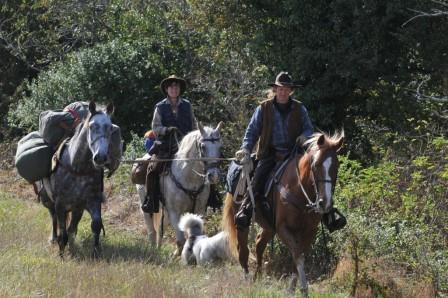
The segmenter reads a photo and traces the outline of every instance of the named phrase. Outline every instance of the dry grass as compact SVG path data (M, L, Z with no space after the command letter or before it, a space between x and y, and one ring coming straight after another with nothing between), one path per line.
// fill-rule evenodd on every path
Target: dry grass
M11 155L15 154L14 146L0 146L0 151L8 155L0 164L0 297L7 297L152 297L286 297L287 279L277 279L279 272L272 272L272 266L269 262L266 267L267 273L261 280L254 283L245 279L239 266L235 263L212 267L202 268L181 266L178 259L170 256L174 248L172 234L168 231L164 246L159 250L152 249L148 244L138 196L134 187L128 180L129 167L123 165L112 178L105 181L105 192L107 199L103 206L103 211L107 235L103 240L103 258L97 261L91 260L89 251L91 242L90 223L86 217L82 220L73 255L67 255L63 262L57 255L57 248L48 244L46 240L50 231L50 223L47 212L37 201L32 187L14 171ZM406 270L380 260L365 260L361 265L355 297L434 297L434 290L429 281L423 280L419 281L406 275ZM340 260L332 277L322 281L317 281L311 285L311 297L347 297L352 289L354 268L350 257ZM215 215L210 222L219 222ZM215 225L208 230L216 231Z

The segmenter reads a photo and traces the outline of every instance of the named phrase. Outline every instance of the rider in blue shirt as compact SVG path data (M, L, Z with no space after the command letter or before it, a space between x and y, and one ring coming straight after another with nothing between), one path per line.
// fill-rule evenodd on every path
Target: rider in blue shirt
M270 85L274 96L262 102L256 109L247 127L241 148L236 153L236 157L243 163L249 161L251 152L258 141L258 146L256 152L258 162L254 174L252 181L252 185L255 201L261 203L263 213L265 217L270 218L271 211L264 195L264 189L270 173L277 163L283 161L291 152L296 146L297 138L308 139L313 133L313 127L306 108L302 103L292 98L293 91L298 85L294 84L291 76L286 72L280 72L277 76L275 82ZM238 228L244 228L249 226L252 213L252 206L250 198L247 195L235 217L235 222Z

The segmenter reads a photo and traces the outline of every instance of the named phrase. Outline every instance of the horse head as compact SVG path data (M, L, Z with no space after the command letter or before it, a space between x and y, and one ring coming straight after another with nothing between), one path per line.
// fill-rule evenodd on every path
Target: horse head
M96 105L94 102L90 102L89 106L90 116L87 122L88 130L87 139L90 150L92 154L93 163L95 167L103 167L108 160L109 145L113 128L111 120L111 115L113 114L114 108L113 104L108 104L105 111L100 110L96 111Z
M333 206L333 195L336 184L337 175L339 167L339 163L337 155L344 141L344 133L343 131L332 136L320 133L314 134L312 138L307 143L311 144L308 150L310 166L309 177L308 181L313 185L316 199L311 207L318 213L323 214L329 212Z
M220 175L219 164L217 160L212 159L221 157L221 138L220 131L223 124L221 121L214 129L206 129L198 122L198 126L201 136L201 137L198 141L198 145L201 158L210 158L211 160L205 160L206 174L206 178L209 183L214 184L218 183Z

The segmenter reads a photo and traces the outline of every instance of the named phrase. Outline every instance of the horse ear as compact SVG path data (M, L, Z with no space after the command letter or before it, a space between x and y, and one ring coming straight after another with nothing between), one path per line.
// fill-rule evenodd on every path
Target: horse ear
M223 123L224 122L220 121L215 129L215 131L219 132L221 130Z
M106 108L106 111L109 116L111 116L114 112L114 105L113 103L109 103Z
M320 136L317 141L317 145L320 147L324 145L325 141L325 135L324 134L320 135Z
M199 131L200 131L201 135L205 135L205 132L203 127L201 123L199 122L197 123L198 127Z
M96 113L96 105L94 101L90 101L89 106L89 110L91 114L92 115Z

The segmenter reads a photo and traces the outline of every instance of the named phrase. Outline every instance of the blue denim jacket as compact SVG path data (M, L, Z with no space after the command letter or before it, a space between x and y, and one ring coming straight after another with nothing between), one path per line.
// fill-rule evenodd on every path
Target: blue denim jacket
M288 141L288 121L289 111L287 117L283 117L276 107L274 110L274 120L275 122L273 128L274 133L271 136L271 143L275 150L279 152L285 152L286 154ZM241 149L245 149L251 152L259 138L262 130L262 121L263 119L261 106L258 106L253 114L246 130ZM301 124L302 130L301 135L305 136L305 138L310 138L314 131L312 123L308 115L308 111L302 103L301 108Z

